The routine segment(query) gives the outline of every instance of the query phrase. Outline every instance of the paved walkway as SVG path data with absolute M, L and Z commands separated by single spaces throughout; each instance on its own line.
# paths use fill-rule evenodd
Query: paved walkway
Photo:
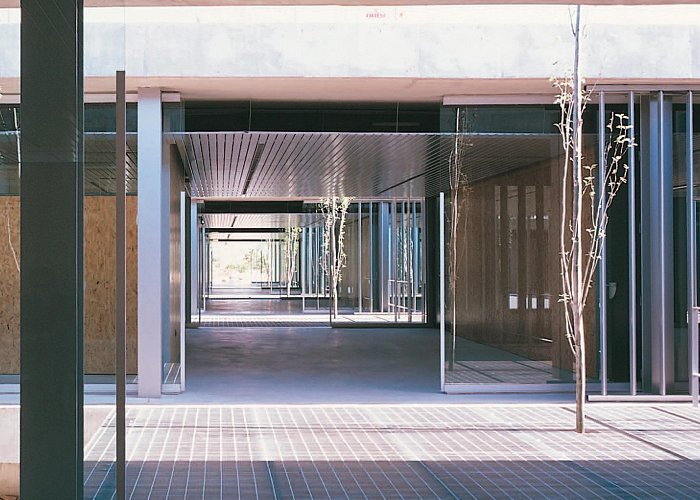
M 287 299 L 277 297 L 269 298 L 262 297 L 252 298 L 219 296 L 207 300 L 207 308 L 203 311 L 193 311 L 192 320 L 204 327 L 245 327 L 256 326 L 260 327 L 289 326 L 321 327 L 329 325 L 329 312 L 326 299 L 317 304 L 316 298 L 306 298 L 306 311 L 302 311 L 302 300 L 298 297 Z M 419 313 L 414 313 L 409 320 L 407 313 L 403 312 L 397 316 L 392 312 L 378 313 L 356 312 L 354 307 L 340 307 L 338 317 L 333 320 L 333 325 L 356 324 L 371 325 L 375 324 L 410 323 L 422 324 L 424 317 Z
M 700 411 L 688 405 L 635 405 L 589 404 L 589 432 L 581 436 L 572 431 L 574 421 L 571 405 L 396 405 L 154 406 L 131 407 L 128 412 L 128 493 L 130 498 L 241 498 L 245 499 L 330 498 L 407 498 L 697 498 L 700 485 Z M 89 498 L 112 498 L 114 429 L 111 415 L 86 448 L 86 493 Z

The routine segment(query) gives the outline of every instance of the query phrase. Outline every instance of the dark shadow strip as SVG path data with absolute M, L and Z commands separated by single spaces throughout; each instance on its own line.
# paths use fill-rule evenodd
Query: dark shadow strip
M 665 448 L 664 447 L 649 441 L 625 430 L 617 428 L 605 422 L 586 415 L 585 419 L 589 420 L 628 437 L 656 449 L 661 451 L 681 460 L 691 460 L 690 458 Z M 563 410 L 575 414 L 575 410 L 569 409 L 571 408 L 562 407 Z
M 268 475 L 273 496 L 274 499 L 277 500 L 279 499 L 275 482 L 274 477 L 273 471 L 272 470 L 274 466 L 274 462 L 270 461 L 265 461 L 268 473 Z
M 696 420 L 692 418 L 675 413 L 661 408 L 656 407 L 652 407 L 653 409 L 666 414 L 673 416 L 692 423 L 700 425 L 700 421 Z
M 450 487 L 432 471 L 432 470 L 423 460 L 416 462 L 426 471 L 427 471 L 432 478 L 450 495 L 450 497 L 458 500 L 460 497 L 454 493 Z

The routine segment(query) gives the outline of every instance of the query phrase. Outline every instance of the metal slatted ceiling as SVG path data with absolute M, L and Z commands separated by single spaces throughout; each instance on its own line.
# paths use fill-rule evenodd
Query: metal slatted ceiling
M 192 195 L 198 197 L 317 197 L 329 195 L 368 196 L 407 194 L 412 185 L 405 185 L 392 194 L 383 191 L 436 165 L 439 160 L 440 137 L 427 135 L 386 134 L 295 133 L 190 133 L 174 135 L 174 139 L 189 171 Z
M 15 195 L 19 194 L 19 178 L 17 140 L 17 134 L 14 132 L 0 132 L 0 194 L 9 195 Z
M 447 167 L 455 138 L 454 134 L 348 133 L 316 133 L 229 132 L 225 133 L 188 133 L 166 134 L 166 141 L 177 146 L 190 179 L 190 191 L 193 196 L 205 198 L 270 197 L 301 197 L 316 198 L 333 194 L 361 197 L 397 197 L 433 195 L 448 188 Z M 558 135 L 514 134 L 466 134 L 459 138 L 464 148 L 463 169 L 469 181 L 473 182 L 556 157 L 560 150 Z M 110 194 L 114 192 L 114 133 L 98 134 L 86 134 L 86 194 Z M 4 185 L 3 192 L 10 194 L 18 192 L 16 133 L 1 133 L 0 138 L 0 184 Z M 207 215 L 208 227 L 250 227 L 261 223 L 262 218 L 240 214 L 235 221 L 232 215 Z M 136 193 L 136 135 L 130 133 L 127 140 L 127 169 L 128 193 Z
M 311 133 L 191 133 L 169 134 L 166 140 L 176 143 L 190 179 L 192 196 L 206 198 L 268 197 L 320 197 L 334 194 L 361 197 L 395 197 L 432 195 L 447 188 L 447 167 L 455 136 L 451 134 L 409 134 Z M 556 135 L 468 134 L 460 139 L 465 149 L 463 169 L 471 182 L 558 156 L 558 139 Z M 114 133 L 88 133 L 85 140 L 86 160 L 86 194 L 112 194 L 114 190 Z M 18 193 L 16 133 L 2 133 L 0 137 L 0 181 L 6 186 L 3 192 Z M 129 193 L 136 194 L 136 135 L 129 134 L 127 140 L 127 188 Z M 216 227 L 230 227 L 231 221 L 216 221 Z
M 102 194 L 113 195 L 115 191 L 115 177 L 116 135 L 112 133 L 86 133 L 85 138 L 85 188 L 86 194 Z M 137 138 L 135 133 L 127 134 L 126 159 L 126 190 L 128 194 L 136 194 L 137 188 L 137 159 L 136 148 Z
M 205 224 L 207 228 L 225 229 L 232 228 L 270 228 L 303 227 L 310 226 L 320 222 L 321 218 L 320 214 L 311 213 L 299 214 L 204 214 Z
M 204 214 L 205 226 L 209 228 L 231 228 L 236 227 L 235 225 L 237 218 L 237 214 Z
M 84 146 L 85 154 L 85 194 L 90 195 L 107 195 L 115 193 L 115 133 L 86 133 Z M 17 134 L 13 132 L 0 133 L 0 188 L 0 192 L 7 194 L 19 194 L 19 176 L 17 142 Z M 127 136 L 127 163 L 126 167 L 127 193 L 136 195 L 137 185 L 136 177 L 137 173 L 136 134 L 130 132 Z
M 447 167 L 455 138 L 454 134 L 358 133 L 311 133 L 229 132 L 223 133 L 181 133 L 168 135 L 178 148 L 188 171 L 192 196 L 205 198 L 274 197 L 319 197 L 333 195 L 364 197 L 399 197 L 432 195 L 447 188 Z M 459 138 L 465 149 L 463 168 L 471 182 L 558 156 L 560 139 L 555 135 L 523 134 L 468 134 Z

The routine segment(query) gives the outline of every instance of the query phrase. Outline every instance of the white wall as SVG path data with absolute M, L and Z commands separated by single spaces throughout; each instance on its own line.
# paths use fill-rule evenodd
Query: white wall
M 125 67 L 130 81 L 142 86 L 148 84 L 148 79 L 165 78 L 175 89 L 193 77 L 249 79 L 313 78 L 348 79 L 543 79 L 563 74 L 570 65 L 572 44 L 568 6 L 469 6 L 349 7 L 179 7 L 87 9 L 86 16 L 86 89 L 105 79 L 110 85 L 115 69 Z M 636 79 L 700 79 L 700 5 L 678 5 L 672 6 L 584 7 L 583 73 L 590 79 L 603 78 Z M 19 69 L 19 42 L 18 9 L 1 9 L 0 14 L 0 85 L 4 82 L 5 92 L 12 92 Z

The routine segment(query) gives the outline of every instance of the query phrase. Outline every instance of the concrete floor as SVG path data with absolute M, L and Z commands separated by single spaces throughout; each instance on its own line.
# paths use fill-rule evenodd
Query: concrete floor
M 333 329 L 326 327 L 304 328 L 201 328 L 187 331 L 187 391 L 177 398 L 182 401 L 233 403 L 319 403 L 414 402 L 428 394 L 438 394 L 439 388 L 438 350 L 439 343 L 437 330 L 421 329 Z
M 420 328 L 394 328 L 352 329 L 321 327 L 257 327 L 253 328 L 200 328 L 187 330 L 186 390 L 183 394 L 161 397 L 162 404 L 349 404 L 373 403 L 398 404 L 486 402 L 571 402 L 571 394 L 520 395 L 445 395 L 440 392 L 439 363 L 439 330 Z M 129 398 L 135 404 L 147 401 Z
M 325 325 L 309 327 L 240 327 L 188 329 L 186 337 L 186 392 L 176 395 L 168 395 L 152 400 L 129 397 L 128 403 L 137 405 L 158 403 L 182 405 L 255 404 L 378 404 L 543 403 L 570 403 L 573 399 L 573 394 L 486 394 L 448 395 L 440 393 L 439 362 L 439 330 L 423 328 L 331 328 Z M 114 394 L 85 394 L 85 404 L 114 405 Z M 19 394 L 0 394 L 0 404 L 19 404 Z

